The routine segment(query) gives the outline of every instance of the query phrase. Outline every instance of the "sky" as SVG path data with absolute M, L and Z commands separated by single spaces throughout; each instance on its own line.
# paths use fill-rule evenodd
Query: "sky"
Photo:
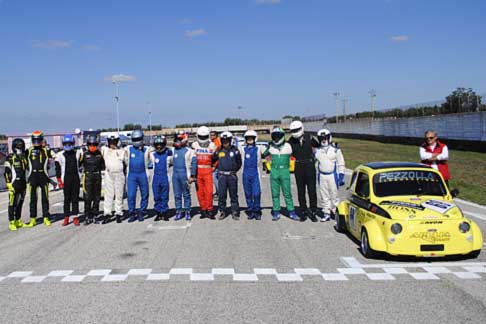
M 348 113 L 366 110 L 370 107 L 369 89 L 375 89 L 378 109 L 442 99 L 458 86 L 471 87 L 481 93 L 486 93 L 486 0 L 346 0 L 336 1 L 314 0 L 97 0 L 72 1 L 58 0 L 0 0 L 0 133 L 21 133 L 39 129 L 48 132 L 69 132 L 76 128 L 84 129 L 116 126 L 113 79 L 119 83 L 120 123 L 148 124 L 150 110 L 153 123 L 171 126 L 178 123 L 222 120 L 228 117 L 279 119 L 285 115 L 335 114 L 334 91 L 346 99 Z

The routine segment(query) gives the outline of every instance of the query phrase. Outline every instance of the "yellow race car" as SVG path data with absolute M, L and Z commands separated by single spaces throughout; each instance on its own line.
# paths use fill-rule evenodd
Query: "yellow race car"
M 476 223 L 464 217 L 463 213 L 454 203 L 453 198 L 459 194 L 457 190 L 449 191 L 440 173 L 431 167 L 422 164 L 401 162 L 375 162 L 356 167 L 352 176 L 348 198 L 338 205 L 336 219 L 336 231 L 341 232 L 348 232 L 360 242 L 361 252 L 367 258 L 374 258 L 384 253 L 395 256 L 407 256 L 428 257 L 458 255 L 477 257 L 480 253 L 483 243 L 481 231 Z

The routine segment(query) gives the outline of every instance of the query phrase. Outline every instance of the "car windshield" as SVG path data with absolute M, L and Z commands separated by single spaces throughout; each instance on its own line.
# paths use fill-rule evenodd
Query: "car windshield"
M 373 178 L 373 188 L 375 195 L 379 197 L 409 195 L 421 195 L 444 196 L 447 192 L 443 182 L 439 175 L 435 172 L 423 170 L 403 170 L 401 171 L 389 171 L 376 174 Z

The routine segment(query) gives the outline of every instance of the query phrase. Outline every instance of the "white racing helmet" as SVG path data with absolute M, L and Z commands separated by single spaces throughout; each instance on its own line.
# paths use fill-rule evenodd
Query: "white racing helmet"
M 294 121 L 290 124 L 290 129 L 292 136 L 293 137 L 298 139 L 298 138 L 302 137 L 304 133 L 304 129 L 303 124 L 301 121 L 296 121 L 298 120 Z
M 285 133 L 283 129 L 279 127 L 277 127 L 273 129 L 271 133 L 271 137 L 273 144 L 278 146 L 282 145 L 285 141 Z
M 232 144 L 233 134 L 231 132 L 227 131 L 223 132 L 220 136 L 221 140 L 221 144 L 222 143 L 229 141 L 230 145 Z
M 108 136 L 107 139 L 108 146 L 113 145 L 118 146 L 120 138 L 119 134 L 117 133 L 113 133 Z
M 318 131 L 317 136 L 319 141 L 321 145 L 328 145 L 332 143 L 332 136 L 331 132 L 327 129 L 322 129 Z
M 209 128 L 205 126 L 202 126 L 197 129 L 197 139 L 200 145 L 201 144 L 205 144 L 209 142 L 210 140 L 209 135 L 210 137 L 210 132 Z
M 258 138 L 258 135 L 256 131 L 252 130 L 249 130 L 244 133 L 244 136 L 246 142 L 247 142 L 249 138 L 253 138 L 254 143 L 256 143 Z

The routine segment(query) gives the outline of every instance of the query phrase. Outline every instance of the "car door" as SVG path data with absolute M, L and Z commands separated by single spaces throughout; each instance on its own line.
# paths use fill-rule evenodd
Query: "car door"
M 355 237 L 359 238 L 361 233 L 361 229 L 369 205 L 370 185 L 369 177 L 367 173 L 363 171 L 359 171 L 356 178 L 356 183 L 350 201 L 348 213 L 348 224 L 349 230 Z

